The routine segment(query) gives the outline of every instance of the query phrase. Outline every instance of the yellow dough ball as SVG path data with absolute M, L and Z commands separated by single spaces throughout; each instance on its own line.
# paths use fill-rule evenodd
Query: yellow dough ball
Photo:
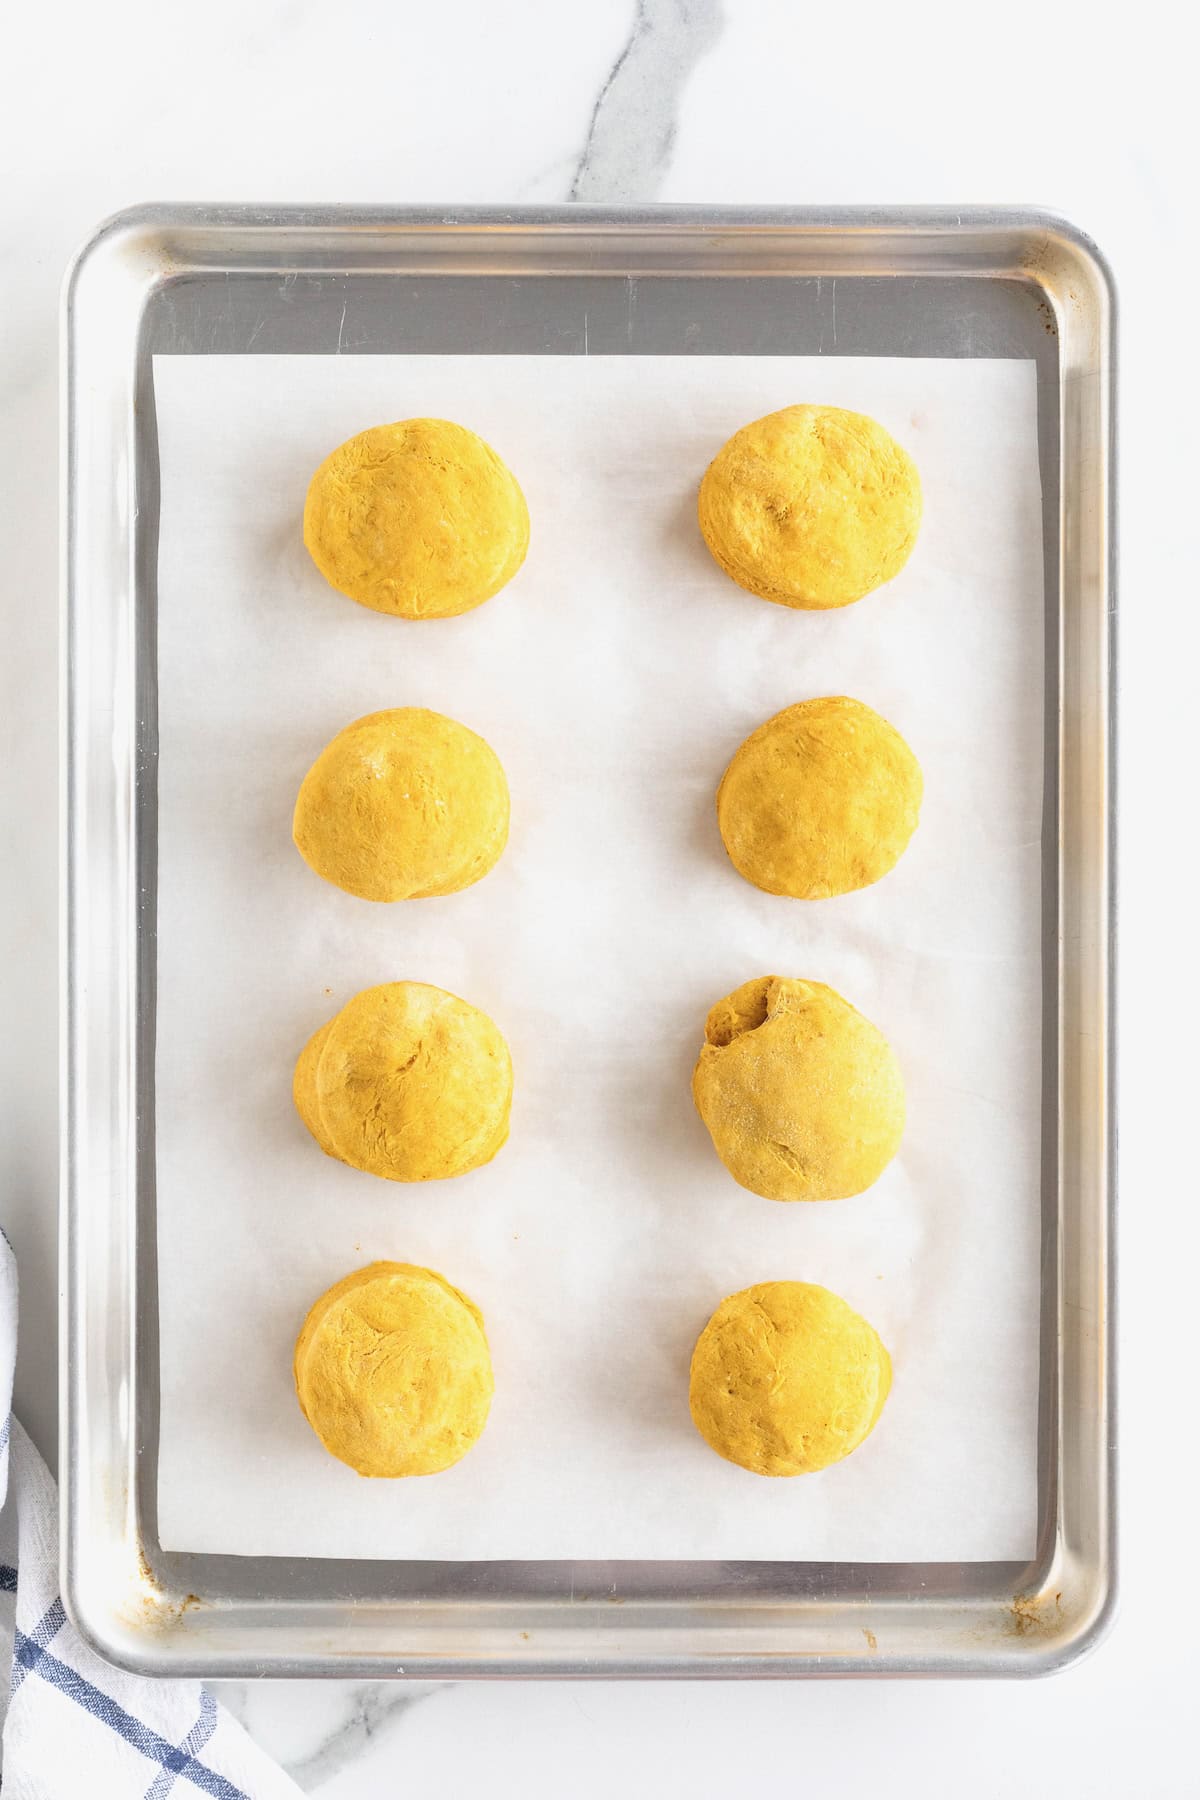
M 701 1333 L 691 1361 L 690 1410 L 697 1429 L 717 1454 L 759 1475 L 785 1477 L 814 1472 L 846 1457 L 862 1443 L 878 1421 L 891 1385 L 891 1359 L 874 1329 L 840 1297 L 819 1285 L 778 1280 L 759 1284 L 725 1298 Z
M 424 708 L 402 708 L 373 713 L 345 727 L 323 750 L 301 784 L 294 815 L 293 839 L 311 869 L 336 886 L 363 899 L 386 902 L 451 894 L 475 883 L 493 867 L 506 845 L 509 821 L 509 793 L 502 765 L 486 741 L 456 721 Z
M 738 585 L 768 600 L 800 609 L 830 609 L 853 603 L 897 574 L 906 562 L 917 536 L 922 504 L 919 477 L 912 459 L 878 423 L 864 415 L 829 406 L 795 405 L 748 424 L 727 441 L 708 468 L 699 493 L 699 525 L 715 561 Z
M 368 428 L 342 444 L 320 465 L 309 486 L 304 513 L 304 541 L 319 570 L 336 589 L 371 609 L 411 619 L 446 617 L 463 613 L 489 599 L 514 576 L 524 560 L 529 540 L 529 516 L 521 488 L 503 461 L 487 443 L 465 427 L 445 420 L 422 418 Z
M 362 990 L 308 1041 L 296 1064 L 293 1093 L 299 1115 L 324 1152 L 356 1168 L 393 1181 L 414 1182 L 457 1176 L 491 1161 L 508 1137 L 513 1070 L 507 1044 L 491 1018 L 470 1004 L 437 987 L 403 980 Z
M 722 1161 L 740 1185 L 766 1198 L 781 1201 L 821 1201 L 857 1196 L 876 1180 L 900 1146 L 905 1114 L 903 1081 L 897 1059 L 883 1034 L 831 988 L 812 981 L 766 976 L 747 982 L 712 1008 L 706 1022 L 706 1039 L 693 1073 L 694 1101 Z
M 435 1271 L 408 1264 L 380 1260 L 347 1276 L 323 1294 L 308 1313 L 295 1347 L 294 1378 L 301 1409 L 327 1451 L 362 1475 L 388 1478 L 434 1474 L 458 1462 L 479 1438 L 486 1423 L 495 1384 L 482 1316 L 472 1302 Z
M 815 900 L 847 893 L 875 883 L 897 863 L 917 826 L 923 789 L 921 769 L 909 746 L 893 726 L 860 701 L 845 697 L 829 697 L 800 702 L 776 714 L 748 737 L 732 758 L 716 794 L 719 828 L 732 863 L 747 880 L 768 893 Z
M 317 1096 L 316 1079 L 320 1056 L 332 1025 L 332 1021 L 318 1028 L 302 1051 L 295 1066 L 293 1085 L 294 1104 L 304 1124 L 326 1154 L 336 1158 L 338 1154 L 323 1128 Z

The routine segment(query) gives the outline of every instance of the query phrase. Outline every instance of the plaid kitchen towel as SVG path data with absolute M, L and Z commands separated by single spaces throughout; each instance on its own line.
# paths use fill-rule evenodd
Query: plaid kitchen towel
M 0 1567 L 0 1638 L 12 1641 L 11 1680 L 3 1722 L 2 1800 L 166 1800 L 208 1795 L 217 1800 L 296 1800 L 301 1791 L 256 1745 L 204 1688 L 194 1681 L 145 1679 L 120 1672 L 84 1647 L 67 1619 L 58 1590 L 58 1510 L 56 1489 L 46 1465 L 10 1410 L 17 1335 L 17 1271 L 8 1239 L 0 1234 Z

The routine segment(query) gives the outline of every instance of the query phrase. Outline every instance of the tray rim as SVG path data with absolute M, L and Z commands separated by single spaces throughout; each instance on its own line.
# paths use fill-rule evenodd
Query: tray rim
M 1085 234 L 1054 214 L 1026 208 L 551 207 L 505 208 L 151 205 L 130 208 L 105 221 L 84 245 L 67 275 L 63 308 L 63 854 L 63 1005 L 62 1576 L 65 1603 L 84 1639 L 109 1660 L 132 1670 L 223 1675 L 278 1673 L 430 1677 L 579 1675 L 1012 1674 L 1051 1672 L 1092 1649 L 1111 1623 L 1116 1599 L 1115 1314 L 1115 1195 L 1113 949 L 1115 536 L 1114 285 L 1108 265 Z M 81 1448 L 87 1432 L 87 1360 L 78 1356 L 89 1314 L 86 1258 L 77 1254 L 85 1209 L 75 1177 L 78 1026 L 85 1013 L 72 973 L 79 928 L 76 746 L 68 726 L 80 693 L 82 526 L 80 499 L 81 416 L 95 396 L 87 380 L 96 346 L 82 343 L 81 300 L 98 279 L 118 289 L 117 306 L 134 337 L 146 295 L 195 266 L 176 256 L 179 244 L 225 234 L 249 243 L 296 233 L 328 238 L 349 231 L 360 245 L 365 234 L 438 234 L 440 242 L 546 235 L 559 242 L 653 240 L 721 252 L 721 243 L 821 241 L 855 251 L 840 275 L 884 274 L 860 259 L 884 237 L 932 244 L 976 243 L 980 261 L 965 270 L 925 270 L 1018 278 L 1043 288 L 1061 329 L 1091 329 L 1102 436 L 1096 493 L 1102 549 L 1096 576 L 1106 598 L 1107 632 L 1101 646 L 1099 700 L 1105 728 L 1105 810 L 1101 862 L 1103 1066 L 1105 1116 L 1100 1164 L 1099 1275 L 1102 1449 L 1088 1555 L 1063 1564 L 1061 1515 L 1054 1554 L 1042 1562 L 1037 1593 L 1014 1596 L 1009 1640 L 927 1658 L 792 1650 L 776 1640 L 750 1650 L 656 1647 L 654 1626 L 640 1627 L 632 1654 L 604 1630 L 609 1649 L 567 1634 L 553 1651 L 458 1653 L 436 1647 L 397 1664 L 394 1654 L 216 1653 L 195 1639 L 206 1609 L 167 1589 L 142 1554 L 133 1484 L 109 1513 L 122 1521 L 118 1551 L 134 1602 L 116 1606 L 88 1574 Z M 126 1267 L 122 1295 L 131 1371 L 135 1366 L 136 1281 Z M 989 264 L 985 251 L 1023 238 L 1032 252 L 1019 266 Z M 133 594 L 131 526 L 126 520 L 122 541 Z M 588 268 L 557 272 L 611 274 L 618 269 L 598 263 Z M 762 275 L 801 273 L 785 261 Z M 316 269 L 350 273 L 345 261 Z M 638 273 L 683 272 L 668 264 Z M 1055 1583 L 1071 1604 L 1054 1605 Z

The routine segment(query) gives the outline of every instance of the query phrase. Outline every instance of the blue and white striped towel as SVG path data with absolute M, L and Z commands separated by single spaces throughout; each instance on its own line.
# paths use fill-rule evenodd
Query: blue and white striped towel
M 0 1713 L 3 1717 L 3 1800 L 148 1800 L 183 1800 L 201 1793 L 219 1800 L 298 1800 L 301 1791 L 249 1738 L 238 1723 L 196 1681 L 156 1681 L 123 1673 L 99 1659 L 81 1643 L 67 1618 L 58 1591 L 58 1505 L 55 1485 L 43 1460 L 10 1411 L 17 1336 L 17 1271 L 11 1247 L 0 1233 L 0 1533 L 0 1640 L 12 1639 L 12 1684 L 5 1697 L 0 1674 Z

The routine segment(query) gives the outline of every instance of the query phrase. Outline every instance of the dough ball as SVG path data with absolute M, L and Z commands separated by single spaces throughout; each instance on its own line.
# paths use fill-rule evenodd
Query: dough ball
M 800 609 L 827 609 L 848 605 L 895 576 L 906 562 L 917 536 L 922 505 L 918 471 L 908 454 L 871 417 L 833 407 L 796 404 L 742 427 L 720 450 L 704 475 L 699 494 L 699 525 L 715 561 L 738 585 L 768 600 Z
M 734 755 L 717 791 L 719 829 L 732 863 L 747 880 L 770 894 L 816 899 L 848 893 L 877 881 L 897 863 L 918 823 L 923 784 L 919 763 L 901 735 L 867 705 L 845 696 L 804 701 L 782 710 L 751 734 Z
M 506 845 L 509 820 L 509 793 L 503 768 L 487 742 L 466 727 L 438 713 L 417 707 L 374 712 L 346 727 L 325 748 L 303 780 L 294 812 L 293 840 L 312 869 L 332 884 L 361 898 L 386 902 L 450 894 L 473 884 L 492 868 Z
M 295 1066 L 293 1085 L 294 1104 L 304 1124 L 326 1154 L 334 1158 L 338 1154 L 323 1128 L 317 1096 L 316 1080 L 319 1061 L 333 1021 L 320 1027 L 309 1040 L 302 1051 Z
M 513 1069 L 507 1043 L 490 1017 L 437 986 L 402 981 L 365 989 L 311 1038 L 297 1060 L 293 1088 L 295 1104 L 303 1121 L 324 1152 L 356 1168 L 394 1181 L 413 1182 L 457 1176 L 490 1161 L 508 1138 Z
M 768 1199 L 818 1201 L 857 1196 L 878 1178 L 899 1147 L 905 1118 L 904 1088 L 898 1062 L 884 1035 L 829 986 L 805 980 L 767 976 L 747 982 L 712 1008 L 706 1022 L 706 1038 L 693 1074 L 694 1101 L 722 1161 L 739 1184 Z
M 493 1373 L 482 1316 L 472 1302 L 435 1271 L 409 1264 L 378 1261 L 345 1277 L 319 1298 L 304 1321 L 294 1352 L 294 1378 L 301 1409 L 328 1452 L 364 1476 L 385 1477 L 434 1474 L 459 1461 L 484 1431 L 493 1393 Z
M 464 613 L 491 597 L 512 578 L 524 561 L 529 539 L 529 515 L 519 484 L 496 452 L 472 431 L 448 421 L 422 418 L 369 428 L 343 443 L 320 465 L 309 486 L 304 515 L 304 542 L 321 572 L 336 589 L 371 609 L 411 619 L 446 617 Z
M 879 1418 L 891 1385 L 891 1359 L 874 1329 L 840 1297 L 819 1285 L 777 1280 L 755 1285 L 723 1300 L 697 1341 L 691 1364 L 690 1407 L 694 1424 L 711 1447 L 721 1456 L 761 1476 L 789 1476 L 814 1472 L 846 1457 L 864 1441 Z

